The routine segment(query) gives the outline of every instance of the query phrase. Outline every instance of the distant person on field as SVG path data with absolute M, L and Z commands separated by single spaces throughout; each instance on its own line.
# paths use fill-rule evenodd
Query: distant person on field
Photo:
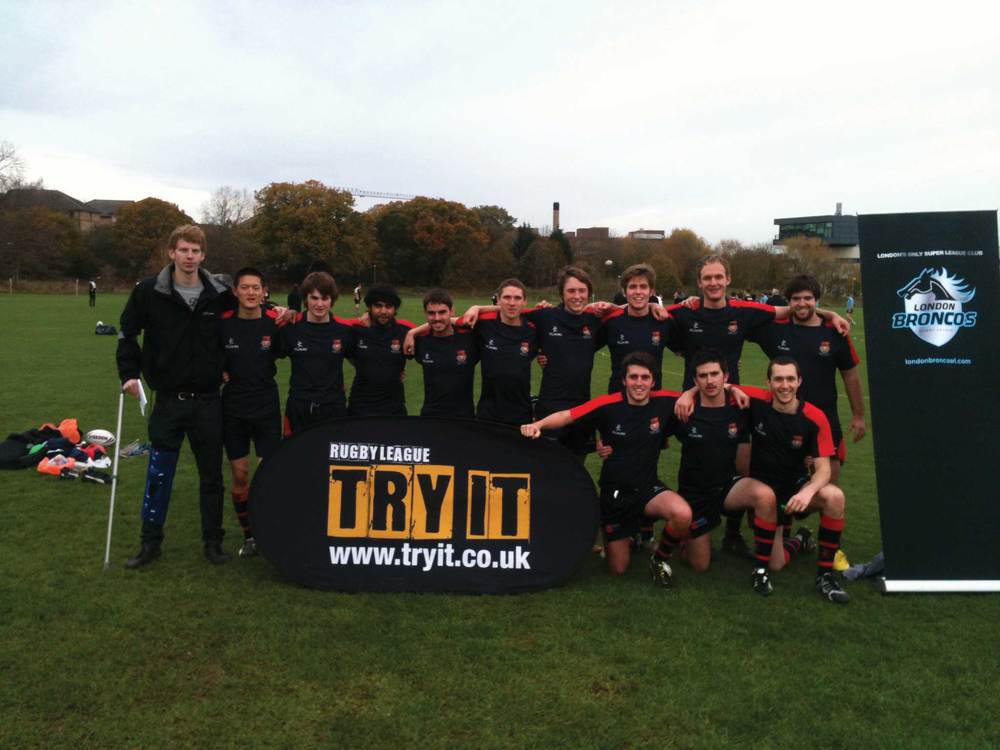
M 362 285 L 360 281 L 356 286 L 353 291 L 353 299 L 356 317 L 360 312 L 360 307 L 362 292 Z
M 846 301 L 846 316 L 853 326 L 854 322 L 853 315 L 855 307 L 855 300 L 852 295 L 848 295 Z
M 90 280 L 88 285 L 89 307 L 96 307 L 96 300 L 97 288 L 95 280 Z

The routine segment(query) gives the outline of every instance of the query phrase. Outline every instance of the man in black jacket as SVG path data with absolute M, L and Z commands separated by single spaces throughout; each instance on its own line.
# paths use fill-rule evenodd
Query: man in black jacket
M 221 564 L 230 558 L 223 550 L 222 407 L 219 391 L 222 380 L 224 357 L 217 326 L 222 313 L 235 305 L 231 291 L 200 267 L 205 257 L 205 235 L 198 226 L 186 225 L 176 228 L 168 239 L 168 252 L 171 262 L 156 276 L 140 281 L 134 288 L 121 316 L 117 356 L 118 370 L 124 392 L 138 397 L 140 373 L 155 393 L 155 403 L 149 419 L 149 437 L 152 444 L 141 514 L 142 523 L 139 552 L 125 563 L 128 568 L 140 568 L 159 557 L 172 485 L 182 441 L 186 434 L 197 462 L 204 554 L 211 563 Z M 144 335 L 141 348 L 137 339 L 141 331 Z

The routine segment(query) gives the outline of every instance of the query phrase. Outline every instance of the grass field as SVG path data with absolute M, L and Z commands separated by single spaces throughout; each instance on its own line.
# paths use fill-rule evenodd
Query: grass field
M 812 591 L 813 559 L 800 560 L 776 577 L 776 593 L 765 600 L 751 593 L 748 562 L 722 556 L 700 578 L 679 565 L 677 590 L 666 592 L 650 585 L 642 558 L 622 579 L 611 579 L 595 555 L 567 586 L 518 596 L 352 595 L 304 589 L 286 582 L 260 557 L 213 567 L 202 558 L 193 459 L 185 447 L 176 481 L 162 560 L 146 569 L 129 573 L 121 565 L 136 547 L 145 459 L 122 459 L 111 570 L 102 571 L 108 488 L 54 480 L 31 471 L 5 473 L 0 502 L 0 748 L 314 747 L 819 748 L 984 748 L 1000 746 L 998 675 L 1000 597 L 965 595 L 880 595 L 868 581 L 845 585 L 854 599 L 847 608 L 826 604 Z M 92 335 L 97 318 L 116 324 L 125 296 L 104 295 L 92 311 L 84 296 L 4 295 L 1 299 L 3 379 L 0 395 L 0 431 L 5 435 L 73 415 L 84 428 L 114 428 L 118 388 L 114 364 L 115 338 Z M 881 549 L 870 437 L 852 447 L 842 479 L 849 503 L 843 547 L 852 561 L 865 561 Z M 763 382 L 763 358 L 752 345 L 744 354 L 744 382 Z M 411 362 L 406 381 L 411 412 L 421 404 L 421 370 Z M 143 420 L 129 401 L 124 441 L 145 437 Z M 598 354 L 593 393 L 604 392 L 608 357 Z M 227 547 L 233 552 L 240 532 L 227 507 Z M 667 387 L 680 383 L 679 360 L 667 359 Z M 419 319 L 419 302 L 407 297 L 400 316 Z M 676 476 L 676 455 L 670 449 L 664 478 Z M 349 300 L 341 300 L 336 312 L 350 314 Z M 864 358 L 863 334 L 854 337 Z

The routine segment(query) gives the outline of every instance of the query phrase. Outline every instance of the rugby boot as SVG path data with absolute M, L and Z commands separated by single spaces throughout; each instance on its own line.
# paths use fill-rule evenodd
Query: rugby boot
M 217 565 L 222 564 L 230 560 L 231 556 L 223 550 L 222 542 L 208 542 L 204 544 L 204 554 L 206 559 L 210 562 Z
M 238 552 L 238 556 L 242 558 L 246 558 L 258 555 L 257 544 L 254 537 L 247 537 L 242 546 Z
M 654 553 L 649 560 L 649 570 L 653 583 L 664 588 L 672 588 L 673 584 L 672 569 L 667 560 L 659 558 Z
M 141 542 L 140 548 L 136 555 L 128 559 L 125 564 L 126 569 L 136 569 L 151 563 L 160 557 L 161 553 L 161 548 L 159 543 L 151 542 Z
M 833 603 L 846 604 L 851 600 L 849 594 L 841 588 L 832 571 L 828 571 L 821 574 L 816 577 L 815 585 L 816 589 L 823 598 Z
M 756 568 L 752 574 L 752 587 L 755 592 L 762 596 L 769 596 L 773 590 L 773 585 L 768 571 L 764 568 Z

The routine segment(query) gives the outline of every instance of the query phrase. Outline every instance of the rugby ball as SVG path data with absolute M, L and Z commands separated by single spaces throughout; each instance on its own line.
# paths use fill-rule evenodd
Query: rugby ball
M 85 441 L 92 444 L 103 446 L 112 445 L 116 439 L 114 434 L 108 430 L 100 429 L 93 429 L 86 433 L 85 437 Z

